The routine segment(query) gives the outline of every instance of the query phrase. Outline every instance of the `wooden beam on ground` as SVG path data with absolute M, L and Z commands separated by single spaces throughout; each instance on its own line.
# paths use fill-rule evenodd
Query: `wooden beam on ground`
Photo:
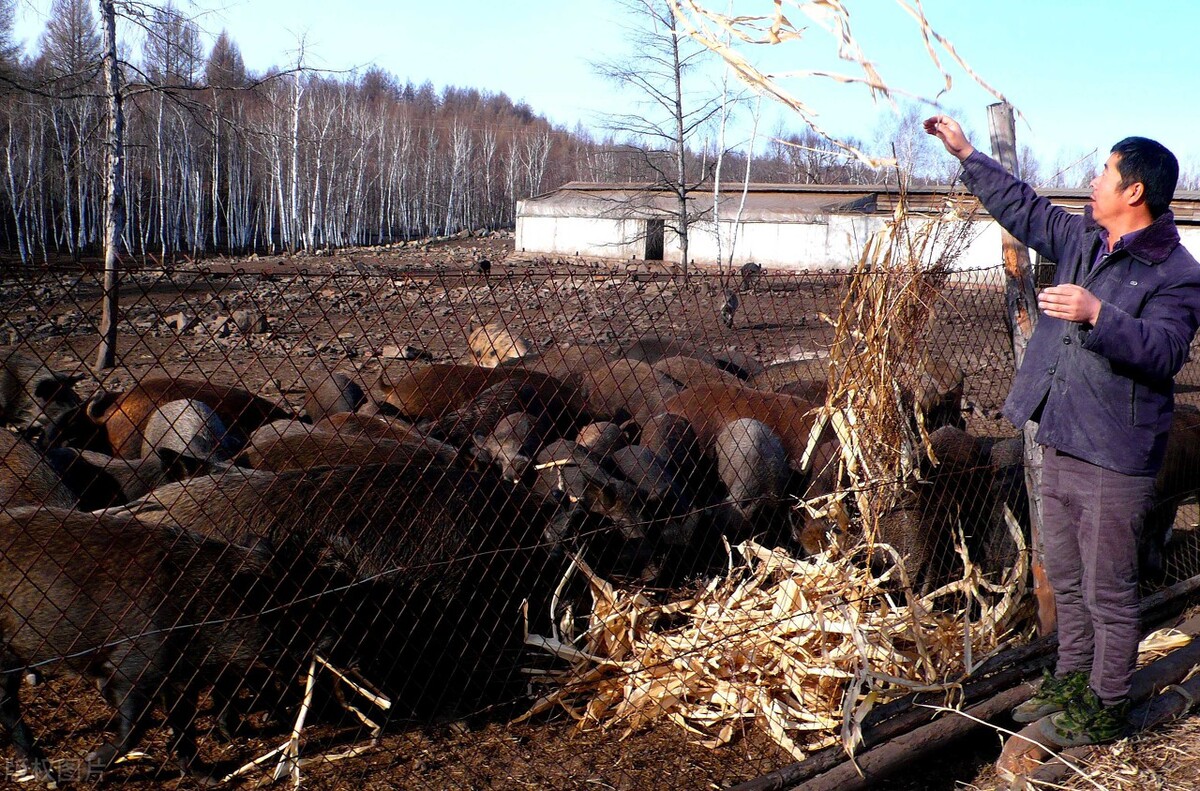
M 1130 698 L 1134 703 L 1143 702 L 1132 710 L 1129 717 L 1132 731 L 1138 732 L 1149 729 L 1186 714 L 1200 697 L 1200 676 L 1178 686 L 1200 662 L 1200 640 L 1193 639 L 1188 645 L 1177 649 L 1137 671 L 1134 675 Z M 1039 742 L 1043 742 L 1037 723 L 1033 723 L 1008 740 L 996 765 L 999 775 L 1010 781 L 1024 777 L 1042 784 L 1056 784 L 1069 775 L 1073 769 L 1061 760 L 1055 760 Z M 1070 761 L 1086 760 L 1098 747 L 1085 746 L 1063 750 L 1060 755 Z M 1194 638 L 1200 634 L 1200 615 L 1178 627 L 1179 631 Z
M 994 656 L 981 665 L 963 684 L 963 697 L 968 703 L 986 694 L 990 682 L 995 679 L 1013 677 L 1005 674 L 1019 668 L 1013 675 L 1029 678 L 1048 665 L 1051 655 L 1057 647 L 1057 638 L 1052 634 Z M 852 765 L 840 744 L 815 753 L 803 761 L 788 765 L 734 787 L 731 791 L 782 791 Z M 910 733 L 937 715 L 935 710 L 919 706 L 919 702 L 933 700 L 932 696 L 911 695 L 880 707 L 889 717 L 870 726 L 871 717 L 864 724 L 862 747 L 869 749 Z M 1146 597 L 1139 603 L 1142 622 L 1155 628 L 1165 620 L 1178 614 L 1192 595 L 1200 591 L 1200 574 Z M 876 758 L 872 770 L 876 779 L 903 767 L 912 758 L 892 752 L 895 762 L 890 766 Z M 1023 702 L 1032 694 L 1032 685 L 1013 686 L 1025 695 L 1009 695 L 1014 689 L 1005 689 L 1001 694 L 1009 708 Z M 959 718 L 962 729 L 944 730 L 939 738 L 952 739 L 982 725 Z M 941 746 L 938 742 L 927 742 L 922 749 L 929 751 Z M 969 711 L 976 711 L 985 701 Z

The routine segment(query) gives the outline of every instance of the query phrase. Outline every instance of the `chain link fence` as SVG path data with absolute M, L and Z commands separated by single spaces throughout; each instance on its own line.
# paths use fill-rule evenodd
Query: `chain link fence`
M 1013 367 L 999 271 L 962 271 L 940 289 L 918 371 L 897 378 L 935 453 L 883 536 L 900 560 L 857 549 L 853 510 L 814 506 L 839 485 L 808 411 L 824 402 L 832 324 L 848 289 L 846 274 L 756 272 L 678 274 L 596 261 L 504 258 L 501 244 L 447 255 L 436 248 L 199 264 L 123 273 L 117 369 L 96 374 L 87 365 L 96 351 L 102 276 L 91 267 L 4 269 L 2 287 L 0 414 L 11 430 L 0 434 L 0 654 L 6 779 L 97 776 L 131 788 L 155 788 L 178 771 L 238 784 L 270 777 L 315 788 L 732 787 L 836 742 L 846 709 L 870 717 L 847 689 L 895 697 L 936 678 L 953 680 L 1029 629 L 1014 601 L 1003 619 L 997 601 L 1020 596 L 1013 574 L 1023 539 L 1003 517 L 1005 505 L 1026 524 L 1018 433 L 999 417 Z M 1200 477 L 1195 363 L 1177 378 L 1180 406 L 1158 518 L 1174 524 L 1162 578 L 1171 582 L 1200 572 L 1193 485 Z M 929 606 L 928 622 L 886 620 L 915 601 Z M 890 672 L 907 674 L 909 685 L 880 681 Z

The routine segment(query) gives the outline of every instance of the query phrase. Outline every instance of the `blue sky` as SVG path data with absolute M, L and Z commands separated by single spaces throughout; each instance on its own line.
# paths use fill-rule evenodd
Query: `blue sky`
M 339 70 L 376 64 L 404 79 L 503 91 L 560 124 L 596 126 L 605 112 L 622 110 L 629 101 L 593 72 L 590 62 L 619 53 L 624 45 L 618 9 L 608 0 L 459 0 L 455 2 L 330 0 L 203 0 L 180 7 L 199 16 L 202 28 L 211 35 L 228 28 L 252 70 L 294 62 L 298 36 L 306 36 L 309 64 Z M 922 0 L 929 19 L 971 65 L 1015 104 L 1028 123 L 1018 127 L 1018 138 L 1048 164 L 1107 150 L 1119 138 L 1136 133 L 1158 139 L 1178 153 L 1185 167 L 1200 171 L 1200 104 L 1193 83 L 1200 70 L 1200 1 L 1176 0 Z M 891 84 L 925 96 L 936 94 L 941 78 L 930 64 L 912 21 L 890 0 L 845 0 L 862 47 Z M 822 123 L 834 132 L 866 137 L 885 109 L 872 104 L 859 88 L 808 81 L 792 85 L 796 92 L 816 106 Z M 815 32 L 803 41 L 749 51 L 751 58 L 781 69 L 841 68 L 831 56 L 832 44 Z M 941 98 L 986 147 L 986 106 L 993 100 L 954 66 L 955 87 Z M 49 0 L 18 0 L 18 37 L 32 42 L 44 23 Z M 734 0 L 738 13 L 763 13 L 771 8 L 771 0 Z M 707 0 L 710 7 L 724 8 L 725 0 Z

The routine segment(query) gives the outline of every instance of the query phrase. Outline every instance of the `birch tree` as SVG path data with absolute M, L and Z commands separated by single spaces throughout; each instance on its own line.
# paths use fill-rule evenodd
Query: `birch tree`
M 41 61 L 53 98 L 48 107 L 57 145 L 62 177 L 61 201 L 66 243 L 71 256 L 77 262 L 83 248 L 94 239 L 93 226 L 95 215 L 91 202 L 94 187 L 89 174 L 96 171 L 89 166 L 95 121 L 99 114 L 96 101 L 99 85 L 101 37 L 89 0 L 53 0 L 46 28 L 40 37 Z
M 103 67 L 108 115 L 106 175 L 104 283 L 100 342 L 98 346 L 95 368 L 108 369 L 115 365 L 119 284 L 118 277 L 118 250 L 125 223 L 124 180 L 124 130 L 123 93 L 117 50 L 115 0 L 100 0 Z

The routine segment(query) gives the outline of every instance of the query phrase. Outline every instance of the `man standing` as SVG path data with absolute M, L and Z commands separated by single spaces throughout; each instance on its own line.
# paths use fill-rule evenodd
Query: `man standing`
M 1200 265 L 1183 247 L 1169 207 L 1177 181 L 1178 162 L 1169 150 L 1153 140 L 1133 136 L 1117 143 L 1092 185 L 1090 201 L 1084 216 L 1073 215 L 1048 201 L 971 145 L 954 119 L 938 114 L 923 123 L 963 165 L 963 181 L 994 218 L 1016 238 L 1056 263 L 1054 284 L 1037 295 L 1041 316 L 1002 412 L 1020 429 L 1029 419 L 1038 422 L 1036 441 L 1045 447 L 1042 483 L 1044 564 L 1055 595 L 1059 638 L 1058 664 L 1035 697 L 1012 712 L 1023 723 L 1042 718 L 1042 734 L 1061 747 L 1111 741 L 1123 735 L 1127 725 L 1128 697 L 1138 646 L 1138 542 L 1144 519 L 1153 501 L 1155 477 L 1161 465 L 1173 413 L 1173 378 L 1183 365 L 1200 320 Z

